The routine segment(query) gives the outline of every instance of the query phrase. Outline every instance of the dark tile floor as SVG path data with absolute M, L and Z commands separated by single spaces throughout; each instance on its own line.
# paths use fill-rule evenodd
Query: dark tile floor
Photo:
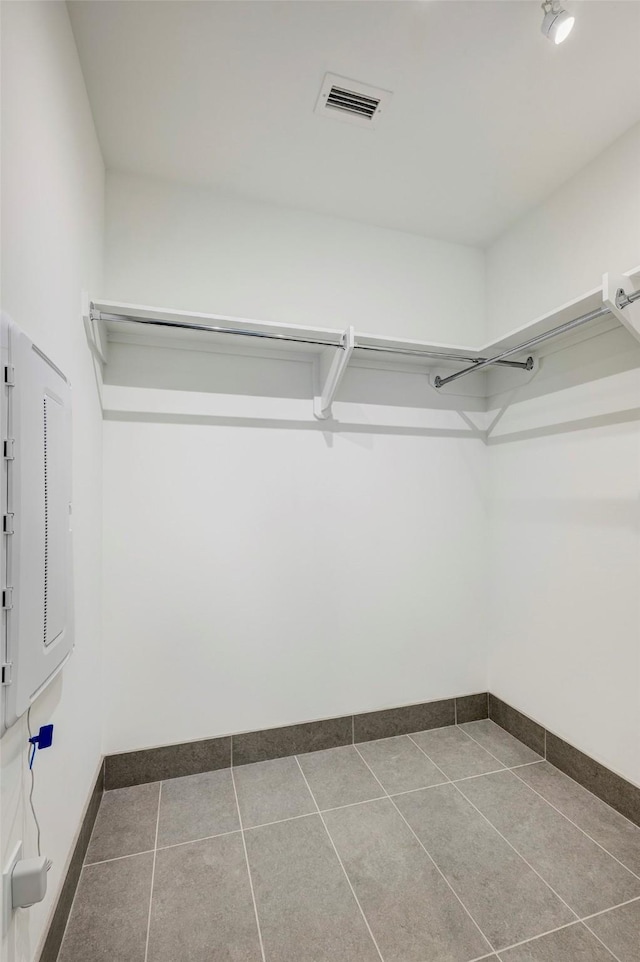
M 640 961 L 640 830 L 493 723 L 486 720 L 107 792 L 102 801 L 58 962 L 384 962 L 468 962 L 485 958 L 507 962 L 634 962 Z

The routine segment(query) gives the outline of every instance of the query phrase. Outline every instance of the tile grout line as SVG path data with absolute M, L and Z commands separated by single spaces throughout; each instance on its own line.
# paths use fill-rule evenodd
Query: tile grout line
M 615 962 L 622 962 L 618 955 L 608 946 L 604 942 L 586 923 L 582 922 L 582 923 L 590 934 L 610 953 Z
M 518 856 L 540 879 L 543 883 L 565 906 L 574 916 L 576 921 L 580 921 L 580 917 L 560 895 L 528 861 L 506 837 L 499 830 L 462 791 L 456 784 L 455 788 L 460 794 L 497 833 L 510 847 Z
M 160 781 L 157 806 L 156 828 L 155 832 L 153 858 L 149 902 L 149 906 L 147 920 L 147 927 L 145 947 L 144 962 L 147 962 L 148 956 L 150 936 L 150 930 L 152 909 L 153 891 L 157 853 L 157 845 L 159 828 L 160 810 L 162 790 L 162 781 Z
M 635 822 L 588 788 L 584 785 L 555 765 L 545 757 L 545 761 L 555 770 L 559 772 L 563 775 L 602 805 L 604 805 L 612 811 L 635 829 L 640 830 L 640 825 Z
M 80 883 L 82 875 L 87 865 L 83 862 L 79 873 L 78 880 L 65 924 L 62 936 L 58 950 L 56 954 L 56 960 L 61 954 L 64 940 L 70 924 L 73 912 L 80 888 Z M 90 844 L 91 837 L 90 835 L 89 842 Z
M 412 736 L 412 734 L 420 734 L 415 732 L 407 735 L 410 740 L 419 750 L 436 768 L 442 774 L 445 779 L 445 784 L 450 783 L 453 781 L 444 771 L 424 749 L 416 742 Z
M 543 883 L 569 910 L 574 915 L 576 920 L 579 920 L 578 915 L 568 904 L 530 863 L 524 857 L 516 848 L 477 807 L 461 790 L 456 782 L 450 782 L 456 790 L 476 811 L 509 846 L 518 856 L 540 879 Z M 427 753 L 418 745 L 422 752 L 429 757 Z M 506 768 L 505 771 L 510 771 Z
M 183 845 L 192 844 L 228 836 L 234 834 L 239 834 L 241 830 L 240 829 L 236 829 L 226 832 L 218 833 L 214 835 L 207 836 L 190 839 L 180 842 L 172 843 L 158 847 L 157 851 L 165 851 L 175 847 L 179 847 Z
M 480 747 L 503 766 L 510 770 L 509 766 L 505 762 L 483 745 L 467 731 L 458 726 L 460 729 L 469 739 Z M 520 767 L 529 764 L 539 763 L 540 762 L 546 760 L 536 752 L 533 753 L 538 756 L 537 759 L 532 762 L 526 763 L 520 763 L 516 766 L 512 767 Z M 517 739 L 504 729 L 501 729 L 517 741 L 520 739 Z M 528 748 L 530 747 L 521 742 L 524 747 Z M 528 750 L 533 752 L 533 748 Z M 493 719 L 487 719 L 491 721 Z
M 640 881 L 640 876 L 630 869 L 619 859 L 594 838 L 585 830 L 580 827 L 579 825 L 566 815 L 532 786 L 523 779 L 514 770 L 514 774 L 518 780 L 532 791 L 555 811 L 576 828 L 587 838 L 618 863 L 635 878 Z
M 295 756 L 298 767 L 313 801 L 316 807 L 317 813 L 321 820 L 327 836 L 334 851 L 354 898 L 373 943 L 380 958 L 381 962 L 385 962 L 384 961 L 381 951 L 351 881 L 335 844 L 328 829 L 315 797 L 300 763 L 298 756 Z
M 428 753 L 414 742 L 419 749 L 429 760 L 433 762 L 434 766 L 438 770 L 442 772 L 443 776 L 446 780 L 445 782 L 434 784 L 436 785 L 422 786 L 421 788 L 408 790 L 403 792 L 394 793 L 394 796 L 390 795 L 386 790 L 382 784 L 360 752 L 356 747 L 358 753 L 364 762 L 371 772 L 373 776 L 380 786 L 385 793 L 385 795 L 381 796 L 371 799 L 367 799 L 360 801 L 340 806 L 335 806 L 331 808 L 320 810 L 314 797 L 307 780 L 302 771 L 303 778 L 309 790 L 315 805 L 316 805 L 317 813 L 321 815 L 326 812 L 337 811 L 345 808 L 352 807 L 358 805 L 367 804 L 371 802 L 382 800 L 388 798 L 393 802 L 393 798 L 396 796 L 402 796 L 402 795 L 414 793 L 418 791 L 426 791 L 432 788 L 438 787 L 441 785 L 450 783 L 454 784 L 460 781 L 464 781 L 479 777 L 482 777 L 486 774 L 494 774 L 492 773 L 483 773 L 479 775 L 475 776 L 467 776 L 460 779 L 449 779 L 428 755 Z M 635 896 L 635 897 L 624 902 L 598 911 L 588 916 L 582 918 L 578 917 L 576 912 L 572 913 L 577 917 L 575 919 L 565 924 L 538 934 L 530 938 L 517 943 L 512 944 L 503 948 L 498 951 L 501 952 L 505 952 L 514 948 L 537 940 L 547 935 L 552 934 L 557 931 L 574 926 L 580 923 L 584 923 L 589 931 L 597 940 L 601 942 L 617 961 L 620 962 L 609 947 L 590 929 L 587 923 L 587 920 L 591 919 L 615 910 L 616 909 L 640 900 L 640 896 Z M 252 826 L 242 829 L 244 832 L 249 831 L 268 826 L 275 824 L 279 824 L 288 821 L 292 820 L 296 820 L 302 818 L 310 817 L 310 815 L 315 813 L 308 813 L 298 816 L 293 816 L 289 818 L 285 819 L 276 820 L 272 822 L 267 823 L 263 823 L 260 825 Z M 498 772 L 503 771 L 511 771 L 515 768 L 521 768 L 539 764 L 544 759 L 539 759 L 532 762 L 522 763 L 510 769 L 508 768 L 504 768 L 497 770 Z M 194 840 L 189 840 L 188 842 L 176 843 L 171 846 L 165 846 L 165 848 L 174 847 L 177 845 L 188 844 L 193 841 L 200 841 L 203 839 L 196 839 Z M 517 851 L 514 846 L 511 846 L 517 853 L 522 860 L 535 872 L 537 871 L 531 867 L 521 855 Z M 489 956 L 485 955 L 472 962 L 479 962 L 483 959 L 489 958 Z M 540 875 L 542 880 L 547 887 L 552 888 L 545 881 Z M 295 757 L 299 767 L 301 769 L 298 757 L 294 756 Z M 414 741 L 410 735 L 404 736 L 410 739 L 410 741 Z M 224 835 L 229 834 L 235 834 L 235 832 L 231 832 L 227 833 L 220 833 Z M 492 826 L 499 835 L 501 834 L 492 824 Z M 461 793 L 467 802 L 469 801 L 463 793 Z M 480 813 L 479 812 L 486 821 L 490 821 Z M 322 820 L 326 830 L 326 825 L 323 818 Z M 337 852 L 336 853 L 342 865 L 341 860 Z M 510 845 L 507 839 L 503 839 Z M 219 836 L 209 836 L 212 837 L 221 837 Z M 403 819 L 402 813 L 399 813 Z M 471 740 L 475 742 L 475 739 L 471 739 Z M 394 803 L 394 807 L 398 808 L 397 807 Z M 570 906 L 567 906 L 571 911 Z M 501 765 L 505 763 L 500 762 Z M 543 798 L 544 801 L 548 801 L 547 800 Z M 419 843 L 422 844 L 418 838 Z M 129 857 L 128 855 L 123 857 Z M 332 843 L 333 845 L 333 841 L 331 838 Z M 135 853 L 138 854 L 143 854 L 141 853 Z M 525 785 L 528 783 L 524 783 Z M 346 869 L 345 872 L 346 875 Z M 355 891 L 354 894 L 355 897 Z
M 360 757 L 371 773 L 383 790 L 396 811 L 417 841 L 450 890 L 491 950 L 495 954 L 495 949 L 492 943 L 482 930 L 460 897 L 455 891 L 453 887 L 427 849 L 396 804 L 392 796 L 389 795 L 371 767 L 355 745 Z M 444 775 L 444 772 L 433 762 L 436 768 Z
M 527 939 L 514 943 L 502 948 L 498 951 L 497 956 L 502 962 L 501 953 L 505 953 L 519 947 L 526 945 L 535 941 L 564 930 L 582 924 L 582 920 L 575 919 L 563 925 L 553 928 L 540 933 Z
M 582 922 L 590 933 L 608 950 L 616 961 L 617 962 L 623 962 L 614 952 L 592 928 L 589 924 L 589 921 L 599 916 L 623 907 L 632 903 L 640 901 L 640 898 L 636 898 L 598 913 L 585 917 Z
M 94 862 L 85 862 L 82 867 L 83 868 L 98 865 L 107 864 L 112 862 L 135 857 L 141 855 L 153 853 L 156 849 L 152 848 L 147 850 L 138 851 L 106 859 L 99 860 Z
M 580 919 L 586 924 L 591 920 L 595 918 L 631 904 L 635 902 L 640 902 L 640 895 L 618 904 L 591 914 Z
M 244 831 L 242 817 L 240 809 L 239 800 L 233 772 L 233 766 L 230 770 L 234 792 L 240 827 L 240 831 L 243 847 L 253 905 L 260 947 L 262 962 L 266 962 L 264 947 L 254 890 Z
M 582 925 L 586 927 L 588 932 L 594 936 L 603 946 L 616 962 L 622 962 L 609 946 L 608 946 L 589 928 L 584 919 L 577 919 L 562 926 L 557 927 L 541 933 L 526 940 L 512 944 L 499 950 L 498 957 L 502 962 L 502 954 L 524 945 L 527 945 L 563 930 Z
M 83 860 L 74 893 L 64 927 L 56 957 L 57 958 L 61 953 L 64 940 L 71 921 L 73 912 L 80 888 L 80 883 L 82 875 L 86 868 L 90 866 L 103 863 L 88 863 Z M 94 823 L 87 845 L 87 852 L 89 847 L 101 805 L 106 791 L 103 790 L 102 795 Z M 153 850 L 149 850 L 144 853 L 133 853 L 136 854 L 148 854 Z M 125 857 L 132 857 L 130 856 L 122 856 Z
M 154 854 L 151 883 L 151 888 L 148 921 L 147 928 L 147 941 L 145 951 L 145 962 L 147 958 L 150 934 L 150 925 L 156 856 L 157 851 L 161 851 L 167 849 L 187 844 L 191 844 L 206 840 L 210 838 L 216 838 L 240 832 L 243 838 L 243 842 L 253 900 L 261 946 L 264 960 L 264 950 L 262 946 L 262 941 L 251 877 L 247 851 L 244 836 L 244 832 L 258 828 L 306 817 L 316 813 L 309 813 L 299 816 L 293 816 L 287 819 L 283 819 L 257 826 L 252 826 L 247 829 L 243 827 L 239 806 L 239 802 L 234 779 L 231 771 L 235 798 L 240 824 L 240 829 L 198 839 L 190 839 L 184 842 L 180 842 L 158 848 L 159 826 L 162 786 L 162 780 L 160 781 L 159 788 L 156 828 L 155 845 L 154 849 L 146 850 L 116 857 L 111 859 L 106 859 L 96 862 L 84 863 L 81 867 L 81 874 L 87 868 L 127 858 L 135 857 L 141 855 L 150 854 L 153 850 Z M 458 787 L 459 792 L 463 797 L 491 826 L 518 855 L 522 860 L 536 874 L 540 877 L 543 882 L 567 907 L 576 917 L 574 920 L 556 928 L 543 932 L 517 943 L 502 948 L 498 950 L 492 948 L 492 952 L 495 952 L 497 958 L 501 960 L 501 954 L 511 950 L 512 949 L 536 941 L 563 929 L 572 927 L 578 924 L 582 923 L 590 934 L 601 944 L 616 962 L 621 962 L 610 947 L 592 930 L 588 923 L 591 920 L 614 911 L 623 907 L 640 901 L 639 895 L 617 904 L 600 910 L 584 917 L 579 917 L 575 911 L 563 900 L 515 848 L 490 821 L 464 794 Z M 354 896 L 369 930 L 371 932 L 368 922 L 346 872 L 344 866 L 335 846 L 322 816 L 323 812 L 328 812 L 384 799 L 388 798 L 392 803 L 432 862 L 452 890 L 453 890 L 426 848 L 406 820 L 395 804 L 394 797 L 389 794 L 382 784 L 369 764 L 360 752 L 356 745 L 355 747 L 358 754 L 370 772 L 385 794 L 372 799 L 366 799 L 362 801 L 348 804 L 327 809 L 321 811 L 311 790 L 300 764 L 298 757 L 294 756 L 314 803 L 329 837 L 332 845 L 349 883 Z M 509 771 L 538 764 L 545 759 L 537 759 L 536 761 L 520 764 L 511 768 L 503 768 L 495 772 L 485 773 L 475 776 L 468 776 L 458 779 L 449 779 L 423 748 L 415 742 L 411 735 L 407 734 L 406 736 L 419 750 L 424 755 L 429 759 L 437 770 L 441 772 L 446 780 L 445 782 L 424 786 L 420 788 L 395 793 L 396 797 L 420 791 L 427 791 L 431 788 L 435 788 L 448 783 L 454 784 L 457 788 L 457 783 L 475 778 L 482 777 L 486 774 L 492 774 L 502 771 Z M 530 789 L 559 814 L 573 825 L 587 837 L 602 849 L 616 861 L 620 861 L 612 855 L 567 816 L 561 812 L 550 802 L 515 773 L 518 778 L 526 787 Z M 72 914 L 78 892 L 79 884 L 76 888 L 61 941 L 61 948 Z M 454 891 L 453 893 L 481 933 L 485 939 L 484 934 L 464 905 L 464 904 Z M 504 764 L 472 737 L 465 732 L 471 740 L 477 744 L 495 758 L 500 764 Z M 473 960 L 470 962 L 480 962 L 491 957 L 488 955 L 484 955 Z M 583 789 L 603 804 L 607 804 L 592 793 L 587 789 Z M 637 878 L 639 877 L 620 862 L 621 866 L 631 873 L 630 874 Z M 635 827 L 637 827 L 620 813 L 615 813 L 619 815 Z M 382 960 L 381 954 L 376 942 L 376 946 Z M 491 944 L 487 938 L 487 942 L 490 946 Z
M 622 812 L 606 801 L 570 775 L 565 772 L 552 762 L 545 759 L 552 768 L 571 780 L 574 784 L 578 785 L 581 789 L 595 799 L 601 804 L 612 810 L 615 814 L 637 830 L 640 831 L 640 824 L 636 823 Z
M 386 741 L 398 738 L 407 737 L 412 733 L 404 731 L 397 731 L 395 734 L 378 736 L 373 738 L 361 738 L 358 742 L 354 742 L 355 745 L 361 745 L 373 742 Z M 440 725 L 432 728 L 424 729 L 420 729 L 417 731 L 434 732 L 447 730 L 457 726 L 455 726 L 451 722 L 450 724 Z M 345 747 L 349 747 L 347 746 L 334 746 L 334 748 Z M 311 752 L 307 752 L 299 754 L 311 754 Z M 334 749 L 325 749 L 329 751 Z

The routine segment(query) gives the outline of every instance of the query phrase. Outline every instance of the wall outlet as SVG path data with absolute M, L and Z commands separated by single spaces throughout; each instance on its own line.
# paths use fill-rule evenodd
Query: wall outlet
M 10 926 L 13 911 L 12 900 L 12 873 L 17 863 L 22 859 L 23 844 L 20 840 L 16 845 L 10 857 L 3 870 L 2 877 L 2 930 L 4 936 L 8 931 Z

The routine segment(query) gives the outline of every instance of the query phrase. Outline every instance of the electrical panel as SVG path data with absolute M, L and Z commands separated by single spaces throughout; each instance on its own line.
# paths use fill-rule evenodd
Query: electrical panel
M 0 728 L 3 732 L 19 718 L 63 667 L 73 648 L 72 548 L 71 539 L 71 389 L 63 372 L 4 314 L 0 320 L 2 464 L 1 491 L 2 542 L 1 561 L 2 607 L 2 698 Z

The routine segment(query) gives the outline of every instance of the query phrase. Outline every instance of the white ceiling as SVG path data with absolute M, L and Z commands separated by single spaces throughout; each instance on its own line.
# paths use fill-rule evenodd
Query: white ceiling
M 474 245 L 487 243 L 640 119 L 640 1 L 566 0 L 577 18 L 573 36 L 557 48 L 539 33 L 542 14 L 537 0 L 382 2 L 293 2 L 109 0 L 78 0 L 68 3 L 106 166 L 219 187 L 223 191 Z M 326 70 L 394 91 L 390 106 L 372 131 L 313 113 Z

